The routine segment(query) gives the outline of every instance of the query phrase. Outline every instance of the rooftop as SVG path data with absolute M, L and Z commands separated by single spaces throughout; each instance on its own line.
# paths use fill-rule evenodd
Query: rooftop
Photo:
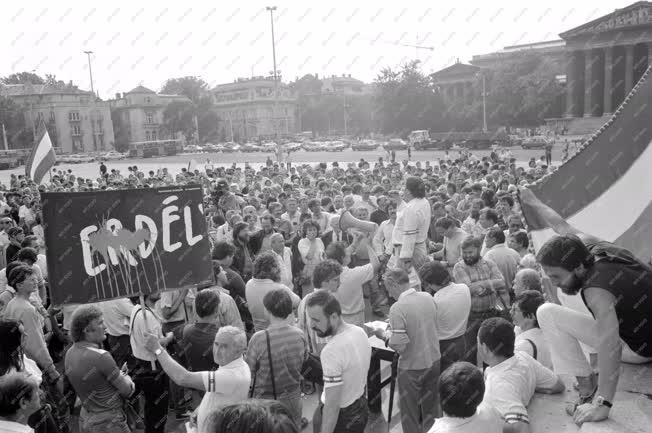
M 4 96 L 18 96 L 41 95 L 61 94 L 74 95 L 92 95 L 92 92 L 81 90 L 71 85 L 67 85 L 62 87 L 56 86 L 50 86 L 43 84 L 14 84 L 4 85 L 0 84 L 0 94 Z

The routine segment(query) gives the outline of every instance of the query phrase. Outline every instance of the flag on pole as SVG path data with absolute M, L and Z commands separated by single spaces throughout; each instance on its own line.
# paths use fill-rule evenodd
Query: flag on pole
M 45 175 L 55 165 L 56 157 L 52 143 L 44 123 L 41 123 L 40 128 L 39 138 L 35 143 L 31 151 L 30 155 L 26 164 L 25 173 L 28 178 L 32 179 L 35 183 L 39 184 Z
M 650 67 L 608 122 L 585 143 L 582 148 L 556 171 L 527 187 L 538 200 L 521 199 L 521 207 L 536 251 L 556 232 L 547 222 L 542 204 L 546 205 L 558 213 L 572 226 L 582 232 L 616 244 L 629 250 L 646 264 L 652 256 L 652 127 L 650 121 L 652 117 L 652 84 Z

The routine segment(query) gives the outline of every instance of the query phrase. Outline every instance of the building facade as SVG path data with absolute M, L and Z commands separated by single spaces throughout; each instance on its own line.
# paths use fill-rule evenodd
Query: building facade
M 473 98 L 477 97 L 474 91 L 476 84 L 480 78 L 479 74 L 482 69 L 478 66 L 462 63 L 458 62 L 448 67 L 434 73 L 431 76 L 432 82 L 436 85 L 448 104 L 461 104 L 468 105 L 472 103 Z
M 297 133 L 297 100 L 287 85 L 278 80 L 277 96 L 275 99 L 275 82 L 274 77 L 254 77 L 249 79 L 239 78 L 235 82 L 216 86 L 212 91 L 215 109 L 219 119 L 218 131 L 220 136 L 229 141 L 243 141 L 270 139 L 278 136 L 291 135 Z
M 333 75 L 321 79 L 322 85 L 321 92 L 324 94 L 329 94 L 333 93 L 348 96 L 359 96 L 371 94 L 372 87 L 358 79 L 351 77 L 351 74 L 339 76 Z
M 42 120 L 46 126 L 54 146 L 61 153 L 100 152 L 114 149 L 114 134 L 109 103 L 96 98 L 91 92 L 83 91 L 70 86 L 56 87 L 39 84 L 14 84 L 0 86 L 0 94 L 10 98 L 24 109 L 26 125 L 33 130 L 37 130 Z
M 116 126 L 116 141 L 122 149 L 128 147 L 129 143 L 162 140 L 174 138 L 164 127 L 164 109 L 172 101 L 192 102 L 186 96 L 159 94 L 143 86 L 139 86 L 123 94 L 116 94 L 116 99 L 110 101 Z
M 456 64 L 432 74 L 433 79 L 441 88 L 448 100 L 466 100 L 474 79 L 474 67 L 493 70 L 524 55 L 535 55 L 549 64 L 547 70 L 552 71 L 560 84 L 565 85 L 564 108 L 557 117 L 545 120 L 551 130 L 572 135 L 589 133 L 599 128 L 617 108 L 652 63 L 652 2 L 640 1 L 560 34 L 560 40 L 540 42 L 507 47 L 497 52 L 472 56 L 471 65 Z M 489 98 L 492 92 L 488 87 L 487 92 Z

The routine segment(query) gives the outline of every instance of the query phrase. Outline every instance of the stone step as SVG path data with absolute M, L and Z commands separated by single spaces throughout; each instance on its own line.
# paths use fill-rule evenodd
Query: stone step
M 568 125 L 567 135 L 580 135 L 591 134 L 597 131 L 601 127 L 609 120 L 610 116 L 603 116 L 599 117 L 574 118 Z

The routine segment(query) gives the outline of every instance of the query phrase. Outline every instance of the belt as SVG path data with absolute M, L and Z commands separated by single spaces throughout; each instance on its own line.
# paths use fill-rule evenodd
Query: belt
M 420 245 L 425 243 L 425 241 L 421 241 L 419 242 L 415 242 L 414 245 Z M 400 247 L 403 245 L 401 244 L 393 244 L 394 248 Z

